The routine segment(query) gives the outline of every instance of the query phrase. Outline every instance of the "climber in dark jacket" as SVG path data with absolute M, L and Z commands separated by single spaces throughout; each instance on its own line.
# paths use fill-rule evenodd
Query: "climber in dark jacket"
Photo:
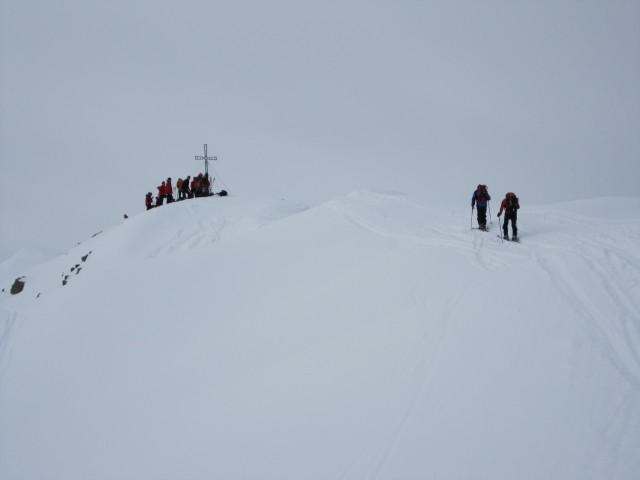
M 472 210 L 477 204 L 477 217 L 479 229 L 486 230 L 486 216 L 488 201 L 492 200 L 488 192 L 486 185 L 478 185 L 477 189 L 473 193 L 471 202 Z

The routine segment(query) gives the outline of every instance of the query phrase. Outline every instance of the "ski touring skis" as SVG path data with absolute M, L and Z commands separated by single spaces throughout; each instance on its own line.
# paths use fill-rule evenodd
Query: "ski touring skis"
M 518 238 L 514 239 L 510 239 L 507 237 L 502 237 L 499 235 L 495 235 L 499 238 L 505 241 L 508 241 L 516 243 L 520 243 L 520 239 Z

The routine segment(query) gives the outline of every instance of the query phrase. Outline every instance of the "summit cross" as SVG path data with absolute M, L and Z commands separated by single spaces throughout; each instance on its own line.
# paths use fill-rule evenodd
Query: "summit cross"
M 197 160 L 204 160 L 205 162 L 205 173 L 208 178 L 208 172 L 209 160 L 217 161 L 217 157 L 216 156 L 210 157 L 207 155 L 207 144 L 204 144 L 204 156 L 195 156 L 196 161 Z

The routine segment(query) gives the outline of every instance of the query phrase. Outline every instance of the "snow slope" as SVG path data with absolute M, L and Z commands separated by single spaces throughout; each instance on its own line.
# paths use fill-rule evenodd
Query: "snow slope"
M 23 247 L 12 257 L 6 261 L 0 264 L 0 281 L 3 285 L 8 282 L 12 282 L 24 272 L 35 265 L 38 265 L 55 257 L 56 255 L 39 249 L 27 247 Z
M 635 479 L 640 471 L 640 217 L 640 198 L 607 198 L 540 207 L 522 204 L 520 219 L 522 244 L 501 243 L 495 219 L 489 233 L 469 230 L 469 211 L 430 207 L 394 192 L 360 191 L 311 209 L 287 201 L 236 197 L 196 199 L 139 214 L 81 244 L 66 255 L 27 270 L 24 293 L 0 296 L 0 473 L 2 479 L 437 479 Z

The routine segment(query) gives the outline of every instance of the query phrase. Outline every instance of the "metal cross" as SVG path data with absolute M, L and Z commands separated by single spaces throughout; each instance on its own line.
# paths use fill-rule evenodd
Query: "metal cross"
M 195 156 L 196 161 L 197 160 L 204 160 L 205 162 L 205 173 L 208 178 L 208 170 L 209 160 L 213 160 L 216 161 L 218 157 L 215 156 L 210 158 L 207 154 L 207 144 L 204 144 L 204 156 Z

